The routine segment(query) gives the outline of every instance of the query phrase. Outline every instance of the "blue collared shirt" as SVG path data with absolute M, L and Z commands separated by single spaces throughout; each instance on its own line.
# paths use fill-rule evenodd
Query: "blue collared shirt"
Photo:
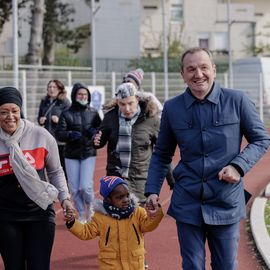
M 245 216 L 245 204 L 243 186 L 243 181 L 233 184 L 218 180 L 218 174 L 221 169 L 229 164 L 235 165 L 243 177 L 262 156 L 268 149 L 270 142 L 270 138 L 261 121 L 253 103 L 242 91 L 222 88 L 215 82 L 212 92 L 203 100 L 197 100 L 188 89 L 182 94 L 171 99 L 165 103 L 162 115 L 160 130 L 156 146 L 151 159 L 145 193 L 150 194 L 154 193 L 159 194 L 166 172 L 167 166 L 171 161 L 177 145 L 180 149 L 181 159 L 174 170 L 175 184 L 168 213 L 179 221 L 200 226 L 203 222 L 210 224 L 233 224 Z M 241 151 L 241 143 L 244 135 L 249 144 Z

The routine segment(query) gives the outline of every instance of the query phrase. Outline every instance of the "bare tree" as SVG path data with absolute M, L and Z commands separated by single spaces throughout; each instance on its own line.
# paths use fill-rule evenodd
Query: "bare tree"
M 44 17 L 43 34 L 44 47 L 43 64 L 48 65 L 52 65 L 55 60 L 55 50 L 56 44 L 61 44 L 71 51 L 75 53 L 79 50 L 89 35 L 89 27 L 77 27 L 76 29 L 72 29 L 70 26 L 74 20 L 75 12 L 74 2 L 71 4 L 61 0 L 45 0 L 46 12 Z
M 30 35 L 30 39 L 28 49 L 28 53 L 26 57 L 27 63 L 30 64 L 35 65 L 39 64 L 41 59 L 42 41 L 43 23 L 45 10 L 44 5 L 44 1 L 46 0 L 34 0 L 34 4 L 32 12 L 31 31 Z

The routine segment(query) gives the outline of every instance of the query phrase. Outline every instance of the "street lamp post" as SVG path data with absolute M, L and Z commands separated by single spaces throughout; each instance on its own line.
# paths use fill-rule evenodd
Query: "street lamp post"
M 96 39 L 95 22 L 95 0 L 91 0 L 91 36 L 92 58 L 92 85 L 95 86 L 96 86 Z
M 18 88 L 18 13 L 17 0 L 12 0 L 12 5 L 13 23 L 13 81 L 14 87 Z
M 229 67 L 229 87 L 232 88 L 233 88 L 233 73 L 232 58 L 231 41 L 231 27 L 232 23 L 231 19 L 230 4 L 230 0 L 227 0 L 227 14 L 228 32 L 228 49 Z
M 163 31 L 163 57 L 164 75 L 164 96 L 166 101 L 168 98 L 168 53 L 167 34 L 167 29 L 165 8 L 165 4 L 164 0 L 161 0 L 162 10 Z

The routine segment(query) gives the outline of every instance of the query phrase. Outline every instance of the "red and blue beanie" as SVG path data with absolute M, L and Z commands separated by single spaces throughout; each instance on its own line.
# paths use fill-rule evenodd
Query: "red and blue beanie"
M 100 194 L 105 198 L 107 198 L 111 192 L 112 192 L 114 188 L 121 184 L 129 185 L 121 178 L 116 176 L 105 176 L 100 179 Z

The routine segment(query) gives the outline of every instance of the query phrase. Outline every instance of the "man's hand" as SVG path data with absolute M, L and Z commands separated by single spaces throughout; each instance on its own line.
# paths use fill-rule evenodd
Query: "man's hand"
M 218 173 L 219 180 L 221 180 L 225 181 L 229 183 L 236 183 L 240 181 L 240 177 L 241 178 L 239 173 L 235 167 L 231 165 L 229 165 L 225 167 Z
M 147 197 L 145 207 L 148 214 L 150 218 L 155 216 L 157 211 L 159 207 L 158 203 L 159 199 L 159 198 L 157 194 L 152 194 Z
M 93 141 L 95 146 L 99 146 L 100 144 L 101 137 L 102 135 L 102 131 L 99 131 L 99 133 L 98 131 L 94 137 L 94 141 Z

